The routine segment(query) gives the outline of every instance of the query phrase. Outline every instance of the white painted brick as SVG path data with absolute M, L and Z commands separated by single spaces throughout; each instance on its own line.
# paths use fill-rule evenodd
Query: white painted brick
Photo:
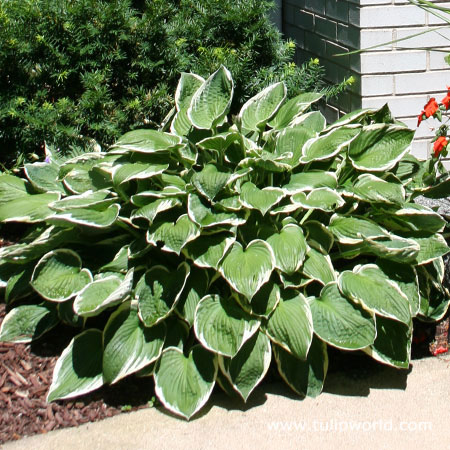
M 405 123 L 410 129 L 416 130 L 415 135 L 415 139 L 430 139 L 435 137 L 435 130 L 442 124 L 437 120 L 432 118 L 426 119 L 428 120 L 422 122 L 418 128 L 417 126 L 418 120 L 417 116 L 412 118 L 404 118 L 400 120 Z
M 431 154 L 431 147 L 429 141 L 419 140 L 414 140 L 412 143 L 411 148 L 411 152 L 414 156 L 418 158 L 418 159 L 425 160 L 429 159 Z
M 438 70 L 445 69 L 450 70 L 450 66 L 448 65 L 444 59 L 447 54 L 448 53 L 432 51 L 430 52 L 429 53 L 429 68 L 432 70 Z M 450 47 L 447 52 L 450 53 Z M 450 80 L 449 83 L 450 85 Z
M 450 44 L 450 27 L 430 28 L 429 32 L 414 37 L 408 38 L 408 37 L 421 32 L 424 31 L 424 27 L 418 27 L 416 28 L 411 28 L 399 29 L 396 31 L 397 39 L 409 38 L 395 44 L 396 48 L 410 48 L 431 47 L 435 48 L 440 47 L 448 47 Z
M 369 76 L 361 76 L 361 95 L 365 96 L 394 95 L 394 75 L 371 75 Z
M 392 73 L 414 71 L 424 70 L 426 67 L 426 51 L 401 51 L 397 52 L 391 52 L 361 53 L 361 74 L 380 73 Z
M 428 100 L 428 96 L 424 95 L 417 96 L 409 96 L 387 97 L 367 97 L 362 99 L 362 108 L 371 107 L 380 107 L 387 103 L 388 103 L 393 115 L 401 120 L 402 117 L 412 117 L 417 114 L 418 115 Z
M 394 38 L 392 29 L 360 29 L 360 41 L 361 49 L 367 49 L 371 47 L 378 46 L 373 51 L 388 50 L 393 49 L 393 44 L 388 42 L 392 42 Z M 381 45 L 381 44 L 389 43 L 386 45 Z
M 431 13 L 427 13 L 428 17 L 427 16 L 428 22 L 426 22 L 430 25 L 442 25 L 447 23 L 433 14 Z M 434 3 L 439 3 L 439 6 L 447 8 L 450 8 L 450 2 L 446 2 L 442 3 L 443 2 L 436 2 Z M 438 11 L 439 14 L 445 17 L 450 18 L 448 13 L 440 12 Z
M 370 6 L 361 8 L 360 13 L 360 25 L 362 28 L 383 27 L 389 27 L 408 26 L 421 25 L 425 24 L 425 12 L 421 9 L 415 6 Z
M 437 97 L 439 99 L 441 94 L 438 91 L 445 91 L 446 87 L 445 80 L 450 84 L 450 70 L 445 71 L 437 71 L 402 74 L 395 75 L 395 94 L 422 93 L 430 93 L 434 95 L 438 94 Z M 445 96 L 445 93 L 441 95 Z

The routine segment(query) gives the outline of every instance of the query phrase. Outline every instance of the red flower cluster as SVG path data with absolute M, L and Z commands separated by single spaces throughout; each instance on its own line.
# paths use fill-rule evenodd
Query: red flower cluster
M 421 121 L 432 116 L 439 110 L 439 106 L 434 97 L 432 97 L 425 106 L 424 109 L 418 117 L 418 126 L 420 125 Z
M 434 143 L 433 150 L 434 148 L 434 156 L 437 158 L 442 151 L 447 147 L 448 143 L 447 137 L 441 136 L 439 137 L 438 137 Z
M 448 110 L 450 106 L 450 86 L 447 86 L 448 91 L 446 95 L 442 100 L 441 102 L 444 106 L 446 110 Z

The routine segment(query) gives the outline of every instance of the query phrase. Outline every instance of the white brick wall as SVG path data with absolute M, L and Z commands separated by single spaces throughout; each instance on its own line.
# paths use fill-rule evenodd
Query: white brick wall
M 404 0 L 283 0 L 283 30 L 286 36 L 296 40 L 298 48 L 298 63 L 312 57 L 318 57 L 326 70 L 328 80 L 336 83 L 351 75 L 358 81 L 325 111 L 328 119 L 333 121 L 340 114 L 356 108 L 381 106 L 388 102 L 394 115 L 412 128 L 416 128 L 418 115 L 429 98 L 434 96 L 439 100 L 445 95 L 446 85 L 450 85 L 450 69 L 444 60 L 445 52 L 423 50 L 427 47 L 450 51 L 450 27 L 443 26 L 443 21 Z M 417 130 L 413 150 L 416 155 L 425 157 L 430 150 L 430 140 L 434 135 L 433 124 L 428 120 Z M 357 55 L 336 57 L 335 54 L 363 48 L 368 51 Z M 425 30 L 432 30 L 405 41 L 391 42 Z M 450 7 L 450 1 L 433 0 L 440 5 Z

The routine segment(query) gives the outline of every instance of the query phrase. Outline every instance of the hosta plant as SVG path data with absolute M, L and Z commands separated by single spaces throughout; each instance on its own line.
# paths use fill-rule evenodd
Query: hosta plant
M 65 161 L 48 153 L 46 161 L 24 166 L 24 179 L 6 174 L 0 176 L 0 221 L 29 223 L 29 233 L 18 243 L 0 250 L 0 280 L 9 312 L 1 325 L 0 340 L 25 343 L 39 338 L 62 321 L 80 329 L 59 358 L 47 400 L 51 401 L 78 396 L 133 374 L 154 377 L 156 394 L 167 409 L 188 419 L 206 403 L 216 384 L 246 400 L 273 364 L 290 387 L 301 396 L 320 394 L 328 368 L 327 346 L 353 351 L 362 350 L 381 362 L 401 369 L 409 366 L 413 317 L 434 321 L 445 314 L 450 301 L 443 285 L 443 256 L 450 250 L 442 234 L 447 222 L 437 213 L 412 201 L 417 194 L 433 196 L 448 192 L 448 185 L 426 186 L 423 164 L 408 153 L 413 131 L 391 119 L 388 109 L 355 111 L 329 126 L 320 112 L 309 110 L 321 94 L 303 93 L 287 102 L 284 83 L 273 84 L 249 100 L 234 118 L 227 115 L 233 96 L 233 79 L 224 66 L 206 80 L 196 75 L 183 73 L 176 92 L 176 112 L 160 130 L 135 130 L 124 135 L 105 153 L 89 153 Z

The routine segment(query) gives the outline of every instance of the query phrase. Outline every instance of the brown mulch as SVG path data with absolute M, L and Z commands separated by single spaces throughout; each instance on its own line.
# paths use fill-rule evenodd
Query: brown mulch
M 151 406 L 154 389 L 152 378 L 129 378 L 113 386 L 105 387 L 91 394 L 77 399 L 47 403 L 46 396 L 51 383 L 53 370 L 59 355 L 77 331 L 61 325 L 47 335 L 44 339 L 30 345 L 0 342 L 0 444 L 26 436 L 97 421 L 127 411 L 131 411 Z M 0 303 L 0 325 L 5 315 L 5 304 Z

